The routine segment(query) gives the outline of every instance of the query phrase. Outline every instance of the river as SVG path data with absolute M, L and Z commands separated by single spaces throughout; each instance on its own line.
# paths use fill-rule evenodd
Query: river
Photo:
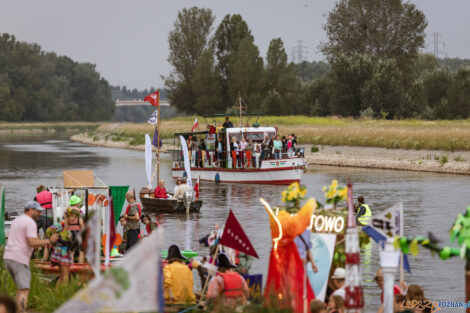
M 146 184 L 143 152 L 86 146 L 69 140 L 66 134 L 57 133 L 45 135 L 0 135 L 0 183 L 6 184 L 6 211 L 21 211 L 25 202 L 34 197 L 37 184 L 49 185 L 54 181 L 61 178 L 63 169 L 90 169 L 107 185 L 129 185 L 137 190 Z M 404 233 L 408 235 L 426 235 L 429 229 L 447 245 L 448 231 L 458 213 L 463 212 L 470 203 L 470 177 L 427 173 L 314 166 L 303 176 L 302 183 L 308 188 L 308 196 L 324 201 L 321 188 L 335 179 L 344 184 L 350 178 L 354 185 L 354 194 L 364 196 L 374 212 L 378 212 L 400 201 L 404 203 Z M 202 182 L 199 196 L 204 202 L 201 213 L 191 215 L 188 221 L 185 216 L 159 216 L 166 228 L 166 247 L 173 243 L 199 250 L 198 239 L 209 233 L 216 223 L 224 224 L 228 211 L 232 208 L 261 258 L 253 263 L 252 272 L 266 274 L 271 243 L 268 217 L 258 198 L 262 196 L 272 204 L 279 204 L 282 186 L 220 184 Z M 464 261 L 458 258 L 443 261 L 421 248 L 418 257 L 410 256 L 412 274 L 405 273 L 407 284 L 418 284 L 424 287 L 425 295 L 432 300 L 464 300 Z M 378 268 L 378 247 L 373 243 L 372 258 L 366 256 L 367 250 L 362 256 L 363 281 L 365 286 L 366 313 L 375 311 L 380 304 L 380 292 L 372 278 Z M 172 190 L 173 186 L 168 155 L 163 155 L 161 175 L 167 182 L 167 189 Z

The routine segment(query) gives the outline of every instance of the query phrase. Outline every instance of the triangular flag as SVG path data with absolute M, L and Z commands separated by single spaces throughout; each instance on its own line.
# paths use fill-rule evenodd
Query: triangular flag
M 398 235 L 400 235 L 400 229 L 402 221 L 402 217 L 403 207 L 402 203 L 398 203 L 387 209 L 377 214 L 375 214 L 371 217 L 370 226 L 377 232 L 381 234 L 386 237 L 393 238 Z
M 158 130 L 156 125 L 155 129 L 154 134 L 152 141 L 152 145 L 156 147 L 157 147 L 157 138 L 159 143 L 160 149 L 162 146 L 162 140 L 160 139 L 159 139 L 158 135 Z
M 119 219 L 121 215 L 123 206 L 126 200 L 125 195 L 129 188 L 129 186 L 109 186 L 110 192 L 113 198 L 114 218 L 115 224 L 117 225 L 119 221 Z
M 154 111 L 150 117 L 149 116 L 148 123 L 151 124 L 153 126 L 155 126 L 157 123 L 158 116 L 158 112 L 156 109 L 155 113 Z
M 198 175 L 198 178 L 194 187 L 196 201 L 197 200 L 199 199 L 199 183 L 200 179 Z
M 151 103 L 152 106 L 159 106 L 159 90 L 149 95 L 144 98 L 144 101 Z
M 194 132 L 197 128 L 199 124 L 198 123 L 198 119 L 197 116 L 194 122 L 192 127 L 191 132 Z
M 230 211 L 227 220 L 224 227 L 224 231 L 220 240 L 219 244 L 239 251 L 252 256 L 259 258 L 255 250 L 240 224 L 231 210 Z

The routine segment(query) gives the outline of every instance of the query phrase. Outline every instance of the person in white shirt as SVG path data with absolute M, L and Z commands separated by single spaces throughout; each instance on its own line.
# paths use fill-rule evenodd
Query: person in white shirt
M 335 290 L 330 297 L 333 296 L 339 296 L 345 299 L 345 284 L 346 272 L 344 268 L 336 268 L 333 274 L 332 278 L 336 289 Z

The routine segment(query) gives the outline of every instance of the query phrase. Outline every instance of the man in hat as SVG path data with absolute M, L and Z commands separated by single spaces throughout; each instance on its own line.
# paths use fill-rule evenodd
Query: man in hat
M 235 310 L 236 308 L 247 304 L 249 295 L 249 290 L 245 279 L 239 274 L 232 270 L 237 267 L 232 264 L 224 253 L 220 253 L 217 258 L 218 272 L 215 277 L 212 278 L 209 284 L 207 295 L 208 304 L 213 307 L 215 312 L 221 312 L 225 307 L 231 310 Z
M 345 284 L 346 272 L 344 268 L 336 268 L 331 278 L 333 279 L 335 290 L 331 295 L 332 296 L 339 296 L 345 299 Z
M 14 220 L 11 225 L 7 244 L 4 253 L 4 260 L 5 266 L 17 287 L 16 302 L 20 312 L 26 311 L 31 278 L 30 266 L 30 259 L 34 248 L 49 245 L 57 242 L 59 235 L 55 234 L 48 239 L 39 239 L 37 236 L 37 226 L 36 222 L 44 209 L 35 201 L 26 202 L 24 209 L 24 214 Z
M 196 304 L 196 298 L 193 292 L 193 275 L 188 266 L 183 262 L 187 260 L 182 254 L 177 244 L 169 247 L 167 257 L 169 264 L 163 268 L 164 284 L 164 296 L 166 304 L 175 304 L 177 305 Z

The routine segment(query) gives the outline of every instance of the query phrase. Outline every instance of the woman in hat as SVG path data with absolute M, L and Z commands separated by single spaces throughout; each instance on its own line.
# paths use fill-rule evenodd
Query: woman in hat
M 70 209 L 74 211 L 77 218 L 73 218 L 70 224 L 69 225 L 69 229 L 74 235 L 78 237 L 79 232 L 86 227 L 82 216 L 81 215 L 81 211 L 79 206 L 82 201 L 81 198 L 75 195 L 72 195 L 69 202 L 70 208 Z M 85 255 L 83 250 L 81 247 L 77 247 L 79 254 L 78 259 L 78 263 L 85 263 Z M 73 256 L 74 256 L 76 251 L 74 251 L 72 255 Z
M 143 213 L 141 217 L 141 221 L 146 227 L 147 235 L 150 235 L 152 231 L 157 229 L 159 225 L 158 222 L 155 221 L 155 222 L 151 220 L 151 218 L 148 213 Z
M 167 257 L 169 264 L 163 268 L 164 286 L 164 293 L 165 303 L 179 305 L 196 304 L 196 298 L 193 292 L 193 275 L 188 266 L 183 262 L 187 260 L 182 254 L 177 244 L 169 247 Z
M 173 195 L 176 194 L 177 191 L 180 185 L 182 184 L 183 180 L 181 177 L 178 177 L 176 180 L 176 184 L 174 188 Z
M 208 287 L 207 297 L 209 305 L 213 306 L 213 312 L 222 312 L 223 309 L 235 310 L 239 307 L 247 304 L 249 295 L 249 290 L 246 281 L 241 275 L 234 271 L 236 265 L 232 264 L 224 253 L 220 253 L 217 258 L 218 272 L 211 280 Z

